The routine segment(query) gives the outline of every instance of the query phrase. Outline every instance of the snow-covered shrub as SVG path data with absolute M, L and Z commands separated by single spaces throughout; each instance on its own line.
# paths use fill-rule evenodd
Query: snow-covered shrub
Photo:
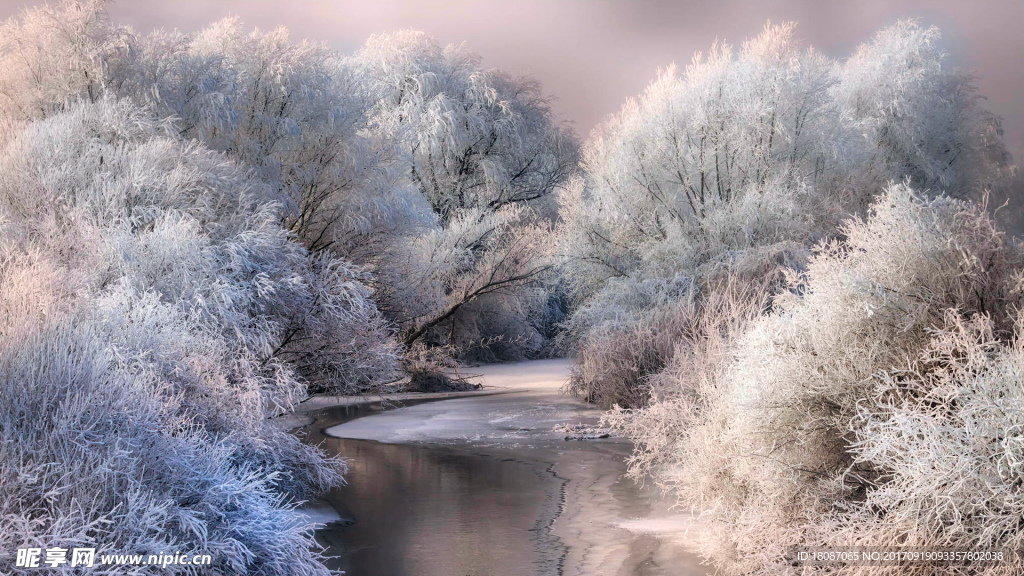
M 561 346 L 575 352 L 576 358 L 567 392 L 605 407 L 635 408 L 660 395 L 662 371 L 685 361 L 693 353 L 689 347 L 702 345 L 706 327 L 725 310 L 746 309 L 741 303 L 746 299 L 751 308 L 761 310 L 764 299 L 781 285 L 783 270 L 795 262 L 801 262 L 805 251 L 798 247 L 777 246 L 766 250 L 753 250 L 736 254 L 737 260 L 699 268 L 693 277 L 655 278 L 645 280 L 635 277 L 609 279 L 605 288 L 574 313 L 562 326 L 563 330 L 558 339 Z
M 291 511 L 294 504 L 283 492 L 285 470 L 275 470 L 252 458 L 236 436 L 207 431 L 174 384 L 110 343 L 104 325 L 83 309 L 73 316 L 57 312 L 42 319 L 37 307 L 16 318 L 7 317 L 0 339 L 0 481 L 3 489 L 0 498 L 0 561 L 8 574 L 31 574 L 39 568 L 15 568 L 14 553 L 20 547 L 96 547 L 98 553 L 160 554 L 172 550 L 193 554 L 210 553 L 214 562 L 207 574 L 329 574 L 320 562 L 307 520 Z M 335 484 L 340 467 L 296 443 L 291 449 L 323 469 L 320 474 Z M 193 573 L 181 565 L 167 568 L 141 568 L 139 573 Z M 102 574 L 123 574 L 124 566 L 101 566 L 90 571 Z M 81 569 L 64 565 L 52 573 L 81 574 Z M 8 259 L 4 276 L 13 271 Z
M 717 284 L 700 292 L 700 299 L 694 297 L 687 302 L 689 315 L 682 327 L 673 336 L 674 348 L 662 370 L 646 375 L 647 403 L 643 409 L 624 409 L 621 404 L 605 415 L 606 422 L 637 443 L 629 460 L 630 475 L 640 482 L 653 473 L 659 482 L 666 482 L 678 462 L 677 442 L 706 416 L 705 412 L 716 397 L 716 388 L 723 369 L 727 366 L 732 343 L 746 328 L 749 322 L 758 318 L 769 308 L 774 287 L 769 278 L 757 284 L 729 274 L 716 279 Z
M 379 383 L 394 363 L 392 344 L 361 280 L 363 274 L 349 264 L 310 254 L 279 225 L 280 203 L 275 192 L 219 155 L 179 139 L 126 102 L 103 101 L 95 105 L 75 105 L 57 118 L 34 124 L 13 139 L 0 160 L 6 224 L 40 249 L 59 254 L 76 245 L 71 261 L 96 288 L 123 282 L 138 291 L 154 290 L 165 298 L 196 309 L 198 318 L 220 331 L 264 369 L 280 361 L 282 351 L 310 377 L 325 371 L 348 376 L 349 381 L 329 385 L 339 387 Z M 290 375 L 282 380 L 274 403 L 286 408 L 304 390 Z M 316 340 L 317 349 L 309 348 L 309 340 Z M 375 362 L 368 361 L 367 354 L 378 356 Z
M 691 317 L 695 306 L 695 288 L 691 278 L 678 277 L 662 280 L 636 281 L 632 279 L 611 279 L 605 289 L 572 316 L 563 327 L 559 340 L 561 347 L 576 351 L 576 360 L 567 390 L 574 395 L 607 407 L 614 405 L 632 407 L 642 405 L 648 394 L 644 381 L 647 376 L 661 370 L 674 351 L 675 341 L 684 330 L 684 326 Z M 578 341 L 573 340 L 574 335 L 581 335 Z
M 798 545 L 1019 545 L 1019 529 L 986 517 L 986 510 L 1007 510 L 1003 494 L 1013 493 L 1020 479 L 1001 457 L 1013 442 L 1009 435 L 1002 448 L 992 432 L 1001 420 L 981 426 L 983 406 L 994 416 L 1006 386 L 1019 386 L 1008 373 L 1017 344 L 1005 344 L 1009 360 L 984 357 L 990 347 L 1011 341 L 1020 298 L 1016 279 L 1023 261 L 1016 247 L 1007 244 L 983 209 L 946 197 L 926 198 L 905 185 L 892 185 L 872 206 L 868 220 L 856 219 L 841 229 L 844 240 L 822 244 L 803 274 L 791 274 L 788 290 L 775 298 L 771 314 L 756 320 L 709 362 L 697 362 L 699 386 L 685 370 L 664 373 L 659 388 L 665 396 L 625 425 L 640 443 L 634 472 L 650 471 L 684 503 L 704 512 L 701 551 L 728 573 L 790 573 L 787 553 Z M 969 487 L 957 480 L 981 482 L 982 477 L 992 483 L 983 493 L 994 499 L 957 502 Z M 983 462 L 974 457 L 992 450 L 993 458 Z
M 301 298 L 282 311 L 294 311 L 287 319 L 280 342 L 274 352 L 274 357 L 292 366 L 307 382 L 311 393 L 320 392 L 353 394 L 381 388 L 398 378 L 397 361 L 398 345 L 393 341 L 390 327 L 378 310 L 372 298 L 372 289 L 368 287 L 370 276 L 362 269 L 332 255 L 322 253 L 309 255 L 303 273 L 303 282 L 307 288 Z
M 165 302 L 154 292 L 139 294 L 122 282 L 91 299 L 85 270 L 70 267 L 66 257 L 91 246 L 70 246 L 57 255 L 26 244 L 5 225 L 0 232 L 0 475 L 0 560 L 7 573 L 28 574 L 37 569 L 14 569 L 14 552 L 21 547 L 96 547 L 101 552 L 157 554 L 170 550 L 211 554 L 215 562 L 209 573 L 326 574 L 316 555 L 308 523 L 290 511 L 294 498 L 338 484 L 343 465 L 269 424 L 257 393 L 234 389 L 229 380 L 245 375 L 232 366 L 235 351 L 223 337 L 174 303 Z M 98 573 L 122 573 L 123 567 L 95 568 Z M 57 573 L 81 573 L 64 565 Z M 165 573 L 187 573 L 182 566 Z
M 991 319 L 983 315 L 968 317 L 950 309 L 943 324 L 934 329 L 928 345 L 910 365 L 879 374 L 869 403 L 864 403 L 851 424 L 856 436 L 851 448 L 854 469 L 872 469 L 878 476 L 864 496 L 852 504 L 847 515 L 822 520 L 808 532 L 809 541 L 817 545 L 851 544 L 865 546 L 903 545 L 930 549 L 1003 550 L 1006 559 L 986 565 L 955 566 L 947 570 L 952 574 L 1012 574 L 1024 571 L 1024 531 L 1021 527 L 1023 471 L 1021 467 L 1024 415 L 1024 358 L 1021 346 L 1022 326 L 1018 322 L 1012 343 L 997 336 Z M 908 562 L 884 571 L 848 571 L 855 574 L 931 574 L 930 567 Z

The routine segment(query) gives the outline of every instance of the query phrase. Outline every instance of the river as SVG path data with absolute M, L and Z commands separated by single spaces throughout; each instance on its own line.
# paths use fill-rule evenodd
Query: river
M 400 406 L 364 405 L 332 408 L 315 413 L 316 421 L 306 428 L 308 439 L 349 460 L 348 485 L 331 492 L 324 504 L 345 519 L 318 531 L 317 536 L 331 558 L 329 565 L 354 576 L 520 576 L 533 575 L 685 576 L 711 574 L 685 546 L 691 515 L 670 509 L 670 503 L 656 490 L 624 477 L 631 445 L 623 439 L 569 440 L 551 429 L 559 423 L 596 424 L 601 412 L 558 393 L 568 376 L 568 363 L 562 360 L 544 360 L 476 368 L 489 394 L 429 402 L 406 401 Z

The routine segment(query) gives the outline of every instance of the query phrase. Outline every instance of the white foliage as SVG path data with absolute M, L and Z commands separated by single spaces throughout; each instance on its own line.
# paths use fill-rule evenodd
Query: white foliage
M 833 139 L 838 129 L 838 114 L 826 94 L 835 81 L 832 63 L 812 50 L 800 51 L 793 39 L 793 26 L 769 27 L 760 37 L 745 44 L 737 54 L 727 45 L 716 45 L 707 56 L 698 55 L 681 76 L 674 66 L 663 71 L 638 99 L 630 100 L 620 112 L 596 130 L 584 150 L 585 186 L 565 209 L 569 242 L 566 251 L 572 278 L 621 276 L 639 268 L 653 267 L 655 274 L 686 272 L 726 252 L 788 240 L 804 241 L 820 228 L 822 216 L 815 207 L 846 184 Z
M 430 262 L 411 260 L 410 246 L 421 244 L 466 212 L 493 213 L 514 205 L 527 205 L 540 216 L 520 218 L 497 217 L 509 228 L 554 216 L 551 194 L 576 166 L 576 144 L 571 132 L 556 124 L 537 83 L 481 68 L 479 58 L 463 48 L 442 48 L 421 34 L 407 33 L 372 38 L 356 56 L 347 58 L 321 44 L 291 42 L 286 30 L 244 32 L 236 19 L 227 19 L 195 34 L 158 31 L 144 36 L 108 23 L 101 2 L 68 2 L 28 9 L 20 19 L 6 22 L 0 36 L 11 39 L 0 46 L 0 93 L 8 97 L 2 115 L 8 123 L 43 117 L 78 99 L 93 101 L 107 93 L 148 107 L 153 116 L 168 119 L 174 130 L 249 167 L 280 197 L 284 222 L 313 251 L 328 250 L 369 268 L 381 308 L 404 332 L 404 339 L 447 318 L 453 306 L 464 307 L 447 292 L 439 302 L 430 288 L 443 280 L 420 274 L 433 269 Z M 528 300 L 539 268 L 525 278 L 522 303 L 504 297 L 493 311 L 506 318 Z M 427 287 L 423 293 L 398 285 L 409 276 L 408 285 Z M 510 297 L 514 286 L 502 283 L 502 290 Z
M 456 49 L 443 57 L 395 38 L 386 49 L 372 42 L 356 58 L 345 58 L 320 44 L 291 42 L 285 30 L 246 32 L 231 18 L 195 34 L 157 31 L 146 36 L 108 22 L 102 1 L 67 1 L 28 9 L 0 27 L 0 304 L 8 314 L 0 338 L 0 367 L 5 373 L 3 435 L 4 489 L 2 515 L 7 549 L 34 544 L 94 543 L 142 553 L 152 548 L 202 548 L 219 559 L 212 573 L 321 574 L 306 525 L 289 515 L 290 496 L 315 493 L 340 483 L 341 465 L 267 422 L 312 391 L 351 392 L 372 388 L 395 377 L 397 346 L 373 299 L 385 302 L 409 344 L 447 321 L 462 343 L 508 332 L 536 351 L 539 332 L 527 319 L 545 298 L 533 283 L 546 269 L 551 195 L 576 164 L 572 134 L 555 124 L 537 84 L 480 69 L 477 57 Z M 388 82 L 415 79 L 419 72 L 377 67 L 371 54 L 379 48 L 421 66 L 448 70 L 451 83 L 434 92 L 427 74 L 417 95 L 390 106 Z M 89 406 L 95 422 L 81 422 L 51 410 L 51 399 L 67 411 Z M 78 455 L 92 468 L 61 476 L 53 465 Z M 62 390 L 57 376 L 69 366 L 84 371 Z M 54 430 L 49 445 L 38 440 L 47 427 Z
M 843 149 L 847 159 L 863 171 L 894 179 L 908 177 L 920 189 L 940 189 L 955 197 L 975 197 L 1005 179 L 1008 156 L 1001 142 L 1002 130 L 998 119 L 979 105 L 982 99 L 972 77 L 964 73 L 947 71 L 943 66 L 944 54 L 938 46 L 941 34 L 936 27 L 923 28 L 914 21 L 902 21 L 879 32 L 843 64 L 832 94 L 839 105 L 843 123 L 856 139 Z
M 333 248 L 345 254 L 358 250 L 382 230 L 402 229 L 420 221 L 395 164 L 403 156 L 393 143 L 365 132 L 369 94 L 343 57 L 321 44 L 291 42 L 286 29 L 245 33 L 236 19 L 226 19 L 194 35 L 161 31 L 145 35 L 108 23 L 102 1 L 66 2 L 27 9 L 19 20 L 5 22 L 0 38 L 5 73 L 0 76 L 0 93 L 7 96 L 2 115 L 9 121 L 42 117 L 79 98 L 94 101 L 104 94 L 129 98 L 150 108 L 156 117 L 169 118 L 180 135 L 199 141 L 254 169 L 283 198 L 288 226 L 314 250 Z
M 130 38 L 127 30 L 111 26 L 103 10 L 106 0 L 69 0 L 57 6 L 45 5 L 25 10 L 16 18 L 0 23 L 0 60 L 3 64 L 0 80 L 0 122 L 45 117 L 60 112 L 66 104 L 80 97 L 93 101 L 103 94 L 109 54 L 123 52 Z
M 274 470 L 251 458 L 233 436 L 206 431 L 179 392 L 157 372 L 109 342 L 105 326 L 94 319 L 55 313 L 38 320 L 39 309 L 23 309 L 20 318 L 5 317 L 0 362 L 0 463 L 3 489 L 0 499 L 0 559 L 13 574 L 30 574 L 39 569 L 14 568 L 14 553 L 20 547 L 96 547 L 100 553 L 125 552 L 156 555 L 171 549 L 212 555 L 215 560 L 205 573 L 327 574 L 314 550 L 307 522 L 292 512 L 293 503 L 281 494 L 284 470 Z M 333 466 L 297 444 L 288 448 L 298 455 L 306 450 L 310 465 Z M 100 574 L 124 574 L 124 566 L 100 566 L 90 571 Z M 193 573 L 188 567 L 168 567 L 163 573 Z M 53 573 L 76 574 L 81 570 L 64 565 Z M 322 471 L 331 482 L 337 481 L 337 469 Z

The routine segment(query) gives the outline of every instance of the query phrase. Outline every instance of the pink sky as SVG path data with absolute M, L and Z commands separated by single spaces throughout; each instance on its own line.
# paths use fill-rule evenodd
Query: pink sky
M 989 98 L 989 108 L 1004 118 L 1007 143 L 1018 160 L 1024 151 L 1024 2 L 1017 0 L 784 0 L 695 2 L 691 1 L 528 0 L 514 1 L 482 0 L 304 0 L 201 0 L 121 1 L 111 5 L 112 19 L 145 32 L 157 27 L 195 30 L 226 15 L 237 15 L 250 27 L 272 28 L 284 24 L 295 37 L 324 41 L 344 51 L 354 51 L 370 34 L 403 29 L 423 30 L 443 43 L 464 42 L 483 56 L 486 65 L 536 77 L 555 98 L 554 109 L 584 137 L 595 124 L 620 107 L 627 97 L 638 94 L 653 78 L 656 70 L 673 62 L 687 64 L 695 51 L 706 49 L 717 38 L 736 44 L 758 33 L 767 21 L 799 21 L 799 37 L 832 56 L 844 56 L 878 29 L 904 17 L 917 17 L 944 30 L 944 46 L 955 65 L 977 72 L 981 92 Z M 0 16 L 10 16 L 26 0 L 0 0 Z

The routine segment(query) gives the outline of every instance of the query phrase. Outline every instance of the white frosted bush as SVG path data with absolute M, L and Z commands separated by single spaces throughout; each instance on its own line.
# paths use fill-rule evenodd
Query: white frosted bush
M 126 102 L 104 101 L 94 106 L 77 106 L 53 120 L 34 125 L 13 140 L 0 162 L 4 165 L 0 186 L 8 190 L 5 199 L 8 226 L 25 227 L 22 234 L 39 233 L 42 248 L 59 253 L 67 246 L 96 246 L 93 250 L 77 250 L 75 258 L 92 258 L 88 265 L 71 261 L 97 287 L 123 281 L 138 291 L 153 290 L 196 311 L 199 318 L 231 340 L 256 364 L 279 360 L 282 351 L 311 378 L 329 373 L 346 376 L 346 380 L 329 386 L 355 388 L 381 382 L 394 367 L 394 352 L 384 325 L 369 298 L 362 273 L 349 264 L 310 254 L 279 225 L 280 204 L 274 192 L 217 154 L 175 139 Z M 289 377 L 282 379 L 272 403 L 285 407 L 304 392 L 300 383 Z M 302 347 L 317 339 L 318 353 Z
M 211 554 L 215 561 L 208 573 L 324 574 L 307 520 L 291 511 L 297 497 L 336 485 L 344 466 L 269 424 L 259 396 L 278 392 L 239 389 L 229 382 L 246 374 L 231 365 L 237 351 L 223 336 L 155 293 L 137 294 L 122 282 L 95 298 L 84 297 L 87 285 L 74 283 L 83 271 L 72 271 L 55 254 L 21 246 L 5 227 L 0 230 L 0 486 L 0 561 L 11 573 L 28 574 L 37 569 L 15 569 L 14 552 L 21 547 L 95 547 L 101 552 L 156 554 L 171 550 Z M 95 568 L 98 573 L 123 573 L 123 567 Z M 57 573 L 81 573 L 64 565 Z M 184 567 L 173 567 L 168 573 L 189 573 Z
M 179 392 L 157 374 L 132 362 L 111 345 L 95 320 L 55 314 L 26 328 L 7 323 L 0 339 L 0 469 L 3 490 L 0 499 L 0 560 L 9 574 L 30 574 L 39 569 L 14 567 L 14 552 L 22 547 L 96 547 L 98 553 L 158 554 L 169 551 L 212 554 L 214 564 L 203 573 L 328 574 L 319 560 L 308 521 L 292 512 L 293 502 L 283 495 L 281 473 L 253 461 L 233 436 L 208 432 L 184 406 Z M 192 573 L 187 567 L 141 568 L 138 573 Z M 101 574 L 123 574 L 125 567 L 103 566 L 90 571 Z M 82 570 L 64 565 L 52 573 L 77 574 Z M 309 458 L 321 466 L 329 466 L 318 456 Z
M 853 504 L 848 515 L 820 521 L 808 537 L 822 544 L 849 543 L 864 546 L 894 545 L 1004 551 L 1005 560 L 987 565 L 955 566 L 946 570 L 952 574 L 1014 574 L 1024 570 L 1024 532 L 1021 528 L 1023 471 L 1021 466 L 1024 414 L 1022 407 L 1024 358 L 1021 354 L 1020 324 L 1010 344 L 997 337 L 991 319 L 981 315 L 968 318 L 950 309 L 943 324 L 935 328 L 927 346 L 909 367 L 887 371 L 876 378 L 869 404 L 864 402 L 851 424 L 856 434 L 851 450 L 855 466 L 875 470 L 877 478 L 862 500 Z M 929 568 L 909 562 L 893 568 L 850 570 L 853 574 L 930 574 Z
M 967 485 L 957 483 L 957 474 L 1002 475 L 997 460 L 982 464 L 966 449 L 956 471 L 932 465 L 932 460 L 974 443 L 987 445 L 991 429 L 968 423 L 956 394 L 967 394 L 972 371 L 1005 370 L 983 356 L 988 346 L 1012 339 L 1016 297 L 1014 276 L 1021 259 L 980 209 L 946 197 L 924 198 L 905 185 L 895 185 L 876 201 L 867 220 L 855 220 L 842 228 L 843 240 L 823 244 L 802 275 L 792 274 L 788 291 L 775 299 L 771 315 L 754 321 L 711 364 L 697 362 L 698 376 L 666 371 L 660 384 L 666 396 L 626 425 L 641 443 L 634 472 L 653 471 L 661 484 L 674 490 L 682 503 L 704 512 L 701 551 L 728 573 L 790 573 L 787 553 L 797 545 L 1016 545 L 1017 532 L 978 516 L 976 528 L 964 529 L 954 512 L 946 517 L 928 515 L 966 493 Z M 951 427 L 927 429 L 910 421 L 914 410 L 929 410 L 921 417 L 954 419 Z M 951 318 L 985 329 L 968 338 Z M 1007 489 L 1017 481 L 1006 475 Z M 984 418 L 972 411 L 975 424 Z M 947 366 L 929 359 L 945 358 Z
M 692 316 L 694 307 L 695 289 L 692 278 L 677 277 L 657 280 L 611 279 L 607 287 L 564 323 L 559 339 L 561 347 L 576 351 L 576 361 L 567 390 L 574 395 L 607 407 L 614 405 L 630 407 L 643 404 L 648 394 L 644 379 L 649 375 L 660 371 L 675 350 L 675 342 Z
M 690 355 L 687 347 L 699 345 L 709 318 L 721 314 L 719 307 L 747 309 L 738 301 L 749 297 L 749 305 L 759 310 L 763 299 L 782 284 L 782 271 L 789 266 L 800 265 L 806 257 L 806 250 L 796 244 L 782 244 L 764 248 L 728 253 L 720 260 L 697 268 L 692 277 L 646 278 L 641 274 L 608 280 L 603 288 L 562 323 L 559 344 L 576 356 L 567 392 L 605 407 L 635 408 L 643 405 L 651 398 L 660 394 L 659 374 L 669 365 L 677 365 Z

